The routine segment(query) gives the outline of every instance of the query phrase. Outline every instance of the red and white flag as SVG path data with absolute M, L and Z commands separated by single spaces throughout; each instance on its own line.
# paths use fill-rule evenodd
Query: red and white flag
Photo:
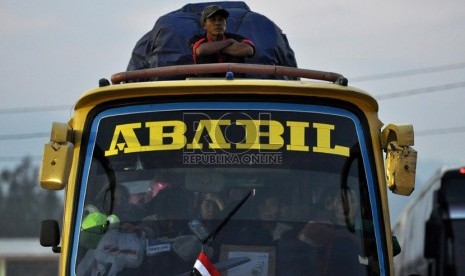
M 191 275 L 196 276 L 221 276 L 221 274 L 213 265 L 210 261 L 207 255 L 202 251 L 199 255 L 194 265 L 193 271 L 192 271 Z

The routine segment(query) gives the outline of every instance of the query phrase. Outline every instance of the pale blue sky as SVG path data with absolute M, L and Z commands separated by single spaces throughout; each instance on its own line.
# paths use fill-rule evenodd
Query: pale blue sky
M 349 78 L 349 84 L 365 90 L 376 97 L 397 92 L 403 92 L 414 95 L 380 100 L 380 119 L 385 123 L 413 123 L 416 132 L 415 147 L 419 153 L 418 182 L 419 187 L 439 166 L 465 164 L 465 110 L 462 106 L 465 102 L 464 84 L 465 66 L 465 2 L 461 0 L 437 1 L 433 0 L 393 1 L 336 0 L 302 2 L 297 0 L 280 1 L 274 0 L 245 1 L 252 10 L 267 16 L 283 29 L 294 51 L 299 67 L 341 73 Z M 158 17 L 194 1 L 112 1 L 108 0 L 67 2 L 61 1 L 7 1 L 0 1 L 0 89 L 2 97 L 0 104 L 0 169 L 14 167 L 24 155 L 39 157 L 48 137 L 29 139 L 14 139 L 5 135 L 49 133 L 52 121 L 67 122 L 70 117 L 70 110 L 25 112 L 37 107 L 72 106 L 82 93 L 98 85 L 98 80 L 103 77 L 110 78 L 113 73 L 124 71 L 136 41 L 151 28 Z M 360 77 L 416 69 L 435 68 L 400 77 L 363 81 Z M 392 213 L 391 217 L 395 217 L 408 198 L 390 195 Z M 435 135 L 430 131 L 447 130 Z

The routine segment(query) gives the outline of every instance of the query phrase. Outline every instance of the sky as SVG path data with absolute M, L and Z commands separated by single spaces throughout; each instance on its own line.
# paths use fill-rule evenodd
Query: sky
M 388 1 L 346 0 L 303 1 L 252 0 L 245 1 L 252 11 L 265 15 L 278 25 L 287 36 L 300 68 L 336 72 L 348 77 L 349 85 L 364 89 L 379 101 L 379 117 L 384 124 L 413 124 L 415 132 L 415 148 L 418 152 L 416 188 L 411 198 L 390 194 L 391 223 L 397 219 L 400 211 L 426 181 L 439 167 L 465 165 L 465 110 L 462 106 L 465 102 L 465 2 L 461 0 L 438 1 L 434 0 Z M 195 1 L 172 0 L 168 1 L 85 0 L 73 2 L 53 0 L 47 1 L 22 1 L 2 0 L 0 4 L 0 129 L 0 170 L 14 168 L 24 156 L 31 156 L 38 166 L 44 143 L 48 142 L 52 121 L 66 122 L 70 119 L 72 106 L 84 92 L 97 86 L 100 78 L 111 78 L 112 74 L 125 70 L 136 42 L 151 29 L 158 17 Z

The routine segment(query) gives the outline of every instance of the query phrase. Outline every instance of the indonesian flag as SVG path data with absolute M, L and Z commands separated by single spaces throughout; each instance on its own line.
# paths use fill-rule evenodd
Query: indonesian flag
M 194 276 L 221 276 L 221 274 L 213 265 L 208 258 L 208 256 L 202 251 L 199 255 L 194 265 L 193 271 L 192 271 L 191 275 Z

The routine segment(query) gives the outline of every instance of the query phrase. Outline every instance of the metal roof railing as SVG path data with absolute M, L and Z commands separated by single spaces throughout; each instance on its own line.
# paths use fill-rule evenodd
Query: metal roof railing
M 234 75 L 234 73 L 243 74 L 252 74 L 265 75 L 282 76 L 299 79 L 304 78 L 332 82 L 344 86 L 348 86 L 348 80 L 343 75 L 336 73 L 282 66 L 253 64 L 231 63 L 216 63 L 212 64 L 200 64 L 180 65 L 152 68 L 130 71 L 121 72 L 112 75 L 111 80 L 112 84 L 117 84 L 131 81 L 146 80 L 153 80 L 159 78 L 167 78 L 175 76 L 193 76 L 205 74 L 224 73 L 226 77 L 230 71 L 231 73 L 231 79 Z

